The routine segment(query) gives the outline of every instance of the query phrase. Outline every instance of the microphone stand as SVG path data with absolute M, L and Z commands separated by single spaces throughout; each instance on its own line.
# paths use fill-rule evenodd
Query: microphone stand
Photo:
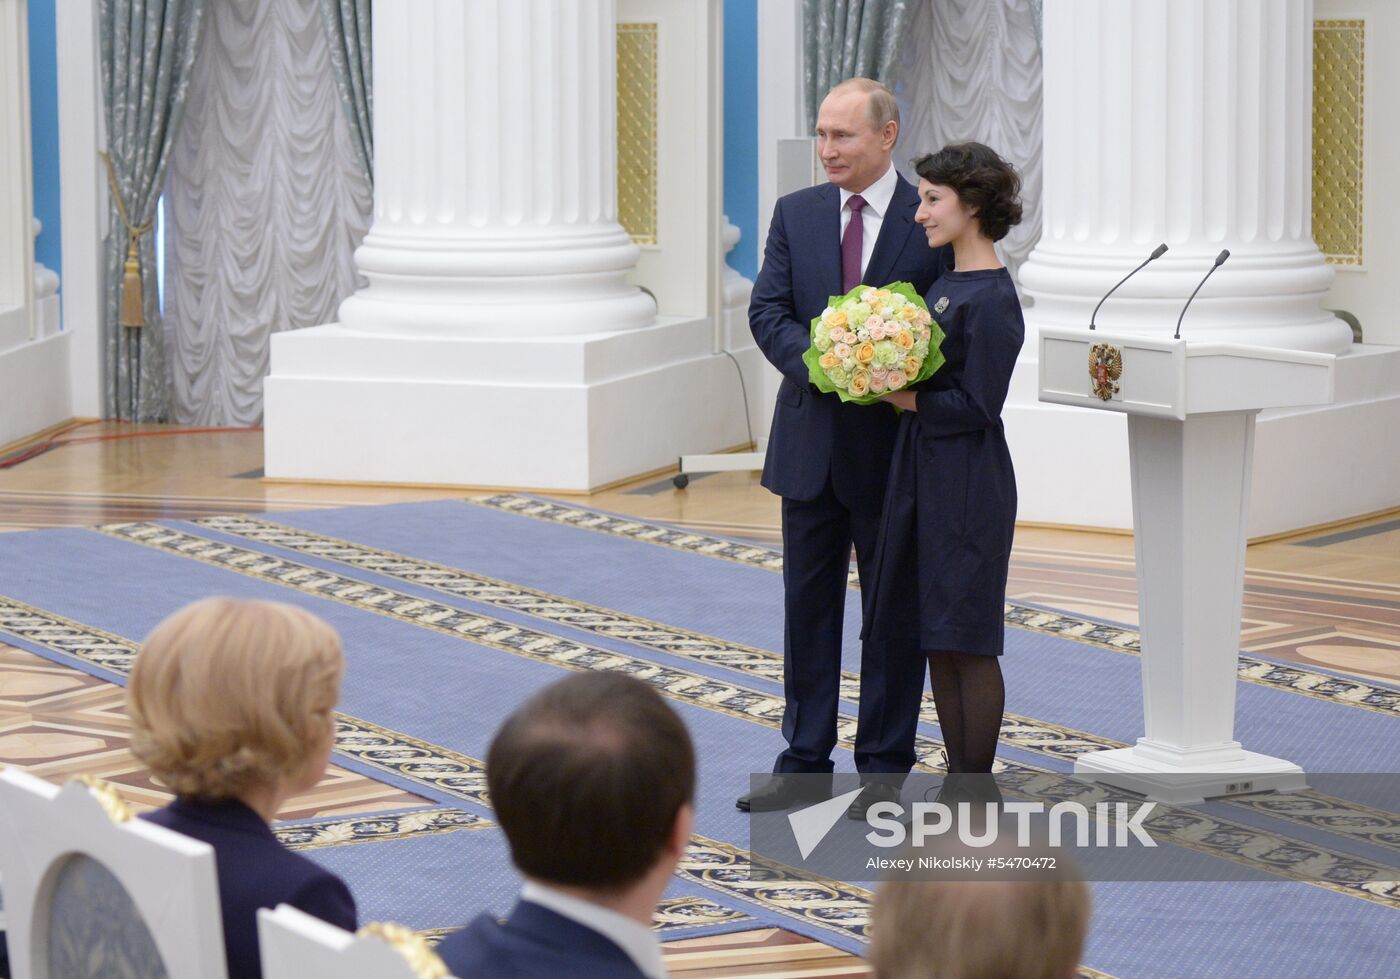
M 1089 329 L 1094 332 L 1097 313 L 1107 298 L 1129 279 L 1149 263 L 1168 251 L 1168 246 L 1163 242 L 1138 266 L 1127 274 L 1104 295 L 1096 306 L 1091 318 Z
M 1174 338 L 1180 340 L 1181 323 L 1184 318 L 1186 310 L 1209 278 L 1229 257 L 1231 252 L 1227 249 L 1223 249 L 1217 256 L 1213 264 L 1186 302 L 1179 316 Z

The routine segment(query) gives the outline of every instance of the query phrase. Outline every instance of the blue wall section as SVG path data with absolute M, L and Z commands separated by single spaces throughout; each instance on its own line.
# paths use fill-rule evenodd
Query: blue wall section
M 724 207 L 731 223 L 740 229 L 741 239 L 729 256 L 729 265 L 752 280 L 757 274 L 759 247 L 758 182 L 758 38 L 758 0 L 724 0 Z
M 28 0 L 31 132 L 34 212 L 44 228 L 36 241 L 36 260 L 61 275 L 59 149 L 55 13 L 55 0 Z

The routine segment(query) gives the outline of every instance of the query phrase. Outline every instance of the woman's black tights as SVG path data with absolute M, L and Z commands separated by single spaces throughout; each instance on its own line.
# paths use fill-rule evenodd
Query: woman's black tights
M 948 771 L 955 773 L 991 773 L 1004 707 L 1004 685 L 998 657 L 947 651 L 929 651 L 928 655 L 931 687 L 948 757 Z

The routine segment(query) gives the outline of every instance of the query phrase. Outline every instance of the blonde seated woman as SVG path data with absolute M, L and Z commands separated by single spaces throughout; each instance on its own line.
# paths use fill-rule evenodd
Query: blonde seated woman
M 143 818 L 211 845 L 215 850 L 229 979 L 261 979 L 255 911 L 286 903 L 349 931 L 356 929 L 356 907 L 348 888 L 338 877 L 281 845 L 269 825 L 286 799 L 317 784 L 325 772 L 333 742 L 332 710 L 338 699 L 344 662 L 339 637 L 329 625 L 302 609 L 281 603 L 212 598 L 193 603 L 167 617 L 147 638 L 138 655 L 127 693 L 134 753 L 177 798 L 168 806 Z
M 876 894 L 871 923 L 872 938 L 869 959 L 878 979 L 1075 979 L 1092 915 L 1090 891 L 1067 855 L 1041 846 L 1021 849 L 993 843 L 993 849 L 975 850 L 958 845 L 934 847 L 918 853 L 923 856 L 1056 856 L 1057 871 L 1023 873 L 1023 879 L 981 879 L 890 880 L 883 883 Z

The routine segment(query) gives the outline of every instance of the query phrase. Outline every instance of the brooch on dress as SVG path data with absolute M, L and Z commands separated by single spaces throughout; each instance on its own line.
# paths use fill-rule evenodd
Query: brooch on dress
M 937 301 L 934 307 L 934 312 L 940 314 L 944 312 L 949 305 L 949 301 L 948 297 L 944 296 Z

